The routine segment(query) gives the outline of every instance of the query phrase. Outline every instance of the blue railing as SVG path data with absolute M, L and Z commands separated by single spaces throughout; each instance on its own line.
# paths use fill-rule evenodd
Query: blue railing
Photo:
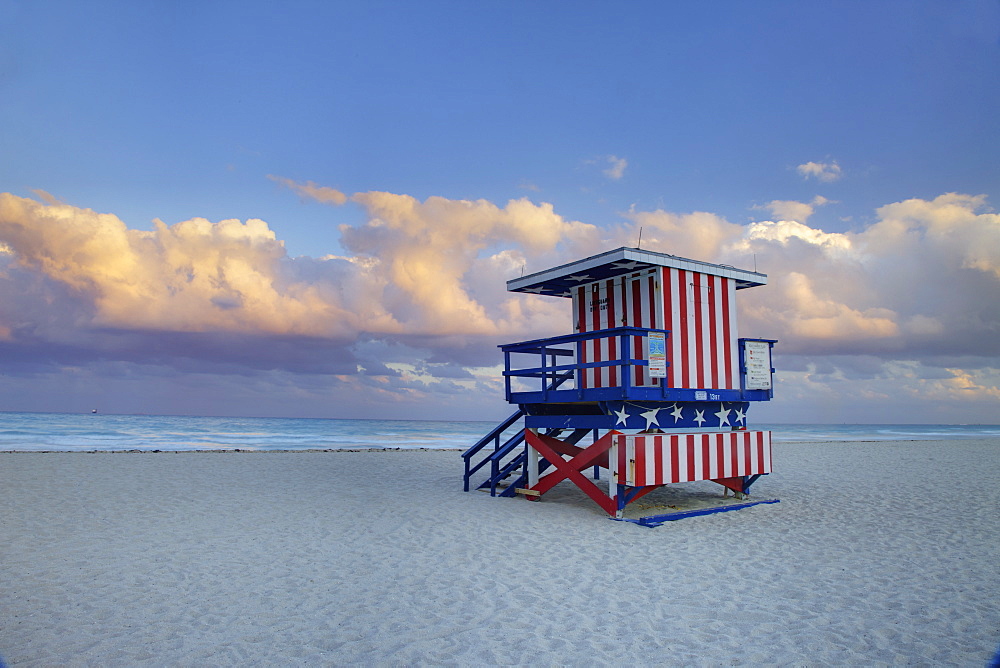
M 651 333 L 662 333 L 666 341 L 669 331 L 636 327 L 621 327 L 609 329 L 502 345 L 500 347 L 504 354 L 505 369 L 504 373 L 506 398 L 509 403 L 543 403 L 568 400 L 582 401 L 588 398 L 608 398 L 612 395 L 630 396 L 632 387 L 633 368 L 649 366 L 648 360 L 632 357 L 634 338 L 643 338 L 642 350 L 646 350 L 645 339 Z M 608 338 L 619 340 L 615 359 L 587 362 L 581 362 L 585 343 Z M 614 387 L 584 388 L 582 378 L 584 370 L 614 367 L 620 368 L 619 381 Z M 538 390 L 521 391 L 512 389 L 512 378 L 537 378 L 539 382 Z M 537 355 L 534 367 L 512 368 L 512 355 Z M 651 393 L 666 396 L 665 382 L 661 381 L 657 386 L 640 388 Z M 560 384 L 572 378 L 576 388 L 558 389 Z
M 462 456 L 465 462 L 464 485 L 464 490 L 469 492 L 471 476 L 488 463 L 491 464 L 491 475 L 490 480 L 492 484 L 491 492 L 495 497 L 497 482 L 509 473 L 506 469 L 501 470 L 502 461 L 524 440 L 523 430 L 516 431 L 505 443 L 501 444 L 501 439 L 505 432 L 524 416 L 524 411 L 520 408 L 471 447 L 464 452 Z M 472 464 L 472 458 L 491 443 L 493 443 L 494 448 L 491 454 L 476 464 Z M 569 378 L 564 376 L 553 381 L 549 389 L 555 389 Z
M 464 484 L 464 491 L 469 492 L 471 476 L 488 463 L 492 463 L 494 469 L 499 465 L 499 459 L 492 457 L 486 457 L 473 466 L 471 459 L 486 446 L 492 442 L 494 446 L 493 454 L 502 453 L 501 456 L 508 454 L 524 440 L 523 430 L 518 430 L 503 446 L 500 441 L 503 434 L 519 420 L 523 417 L 524 413 L 519 409 L 462 454 L 465 463 Z

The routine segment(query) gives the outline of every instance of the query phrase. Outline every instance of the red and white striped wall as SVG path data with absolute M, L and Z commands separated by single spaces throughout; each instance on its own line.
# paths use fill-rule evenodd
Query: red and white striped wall
M 613 328 L 619 325 L 614 316 L 621 310 L 621 278 L 593 282 L 577 287 L 574 293 L 575 320 L 578 332 L 590 332 Z M 581 346 L 579 362 L 584 363 L 617 359 L 619 339 L 612 337 L 586 342 Z M 606 367 L 595 369 L 586 369 L 582 374 L 582 383 L 584 388 L 599 387 L 615 387 L 619 385 L 618 367 Z
M 737 340 L 738 336 L 735 300 L 735 281 L 729 278 L 669 267 L 661 267 L 644 272 L 578 286 L 573 294 L 577 332 L 589 332 L 622 326 L 634 326 L 669 330 L 667 387 L 699 389 L 739 389 Z M 581 353 L 581 362 L 605 361 L 618 358 L 619 338 L 609 338 L 587 343 Z M 588 370 L 583 376 L 583 387 L 615 387 L 621 384 L 617 367 Z M 644 367 L 635 367 L 632 382 L 636 387 L 655 384 Z M 632 337 L 633 357 L 646 359 L 645 343 L 643 337 Z
M 627 325 L 631 326 L 664 329 L 663 309 L 658 296 L 660 292 L 660 269 L 656 269 L 624 278 L 624 300 Z M 634 367 L 632 383 L 636 386 L 648 387 L 654 384 L 649 376 L 647 367 Z M 647 359 L 645 337 L 632 337 L 632 354 L 637 359 Z
M 767 473 L 771 473 L 771 431 L 733 431 L 705 433 L 617 435 L 609 461 L 614 468 L 611 472 L 613 481 L 632 486 L 641 486 L 726 478 Z
M 733 389 L 739 388 L 735 294 L 735 281 L 728 278 L 672 268 L 663 268 L 665 289 L 663 290 L 664 312 L 670 316 L 665 328 L 670 329 L 671 353 L 668 375 L 670 387 Z

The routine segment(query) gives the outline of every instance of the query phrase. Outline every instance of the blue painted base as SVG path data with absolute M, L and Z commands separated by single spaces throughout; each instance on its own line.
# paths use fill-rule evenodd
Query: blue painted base
M 608 518 L 613 520 L 629 522 L 652 528 L 657 527 L 669 521 L 673 521 L 691 517 L 743 509 L 757 505 L 779 503 L 780 499 L 769 499 L 737 504 L 732 504 L 723 506 L 655 515 L 636 519 L 624 518 Z

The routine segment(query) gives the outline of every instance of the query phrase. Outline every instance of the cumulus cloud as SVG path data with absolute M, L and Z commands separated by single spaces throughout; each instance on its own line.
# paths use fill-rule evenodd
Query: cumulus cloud
M 878 401 L 897 404 L 897 419 L 906 421 L 902 392 L 915 401 L 995 401 L 997 384 L 991 385 L 1000 357 L 1000 217 L 988 208 L 984 197 L 952 193 L 929 200 L 914 199 L 879 207 L 874 223 L 856 232 L 830 232 L 806 223 L 814 207 L 829 203 L 820 197 L 809 203 L 771 202 L 771 211 L 787 214 L 741 227 L 711 213 L 628 212 L 630 223 L 606 230 L 607 247 L 634 244 L 641 226 L 643 248 L 748 268 L 756 267 L 769 275 L 768 286 L 740 292 L 740 331 L 745 335 L 778 338 L 782 364 L 795 365 L 794 360 L 836 360 L 828 374 L 788 374 L 801 401 L 824 401 L 819 385 L 832 395 L 870 391 L 884 397 Z M 851 379 L 843 378 L 846 361 L 863 357 L 873 362 L 864 367 L 851 366 Z M 909 380 L 899 371 L 914 368 L 916 376 Z M 976 379 L 957 389 L 967 377 Z
M 610 229 L 608 234 L 609 248 L 620 246 L 634 247 L 638 241 L 640 227 L 642 232 L 642 248 L 698 259 L 711 259 L 717 257 L 722 249 L 738 240 L 744 231 L 742 226 L 726 221 L 723 217 L 707 212 L 696 212 L 680 214 L 659 210 L 649 212 L 641 211 L 631 211 L 624 215 L 632 224 Z
M 797 171 L 805 178 L 815 178 L 822 182 L 833 182 L 839 180 L 842 175 L 842 171 L 836 160 L 829 163 L 813 162 L 811 161 L 797 166 Z
M 252 219 L 245 222 L 226 220 L 215 223 L 200 218 L 168 226 L 157 219 L 154 231 L 129 230 L 118 217 L 55 202 L 43 203 L 5 193 L 0 195 L 0 237 L 20 267 L 33 270 L 66 287 L 93 308 L 91 325 L 96 327 L 174 331 L 258 331 L 263 333 L 332 336 L 343 333 L 358 316 L 344 309 L 318 285 L 296 280 L 287 263 L 284 248 L 264 221 Z
M 738 244 L 738 248 L 749 248 L 746 242 L 761 241 L 782 248 L 797 242 L 803 242 L 809 245 L 827 250 L 838 249 L 842 251 L 849 251 L 852 247 L 851 239 L 848 235 L 839 233 L 828 233 L 792 219 L 781 219 L 776 222 L 772 221 L 766 221 L 752 224 L 747 227 L 744 234 L 744 239 Z
M 604 175 L 608 177 L 609 179 L 617 181 L 623 178 L 625 170 L 627 167 L 627 159 L 618 157 L 614 155 L 608 155 L 606 159 L 610 166 L 603 171 Z
M 350 198 L 366 210 L 368 222 L 356 227 L 344 225 L 340 228 L 342 245 L 367 263 L 385 281 L 381 297 L 387 309 L 409 324 L 408 331 L 426 334 L 499 334 L 524 328 L 533 312 L 549 309 L 542 300 L 528 304 L 505 292 L 504 282 L 529 266 L 536 270 L 544 268 L 546 260 L 599 245 L 598 229 L 591 225 L 564 220 L 547 204 L 537 205 L 525 199 L 512 200 L 502 208 L 488 201 L 462 201 L 433 197 L 421 202 L 409 196 L 381 192 L 357 193 Z
M 830 200 L 821 196 L 815 196 L 812 201 L 807 203 L 793 200 L 774 200 L 761 207 L 754 207 L 768 210 L 776 219 L 784 221 L 796 221 L 804 224 L 814 213 L 815 207 L 824 205 L 830 203 Z
M 304 198 L 311 199 L 324 203 L 335 205 L 343 205 L 347 200 L 347 196 L 342 192 L 336 189 L 325 186 L 319 186 L 311 181 L 301 184 L 284 177 L 273 175 L 268 175 L 267 178 L 297 193 Z
M 634 246 L 642 228 L 642 248 L 768 272 L 770 285 L 740 292 L 741 333 L 780 339 L 778 351 L 788 368 L 789 395 L 816 399 L 820 390 L 866 379 L 875 395 L 895 381 L 920 400 L 995 399 L 1000 353 L 1000 217 L 988 209 L 985 197 L 951 193 L 930 200 L 914 199 L 883 205 L 868 228 L 835 233 L 807 224 L 812 208 L 828 202 L 773 201 L 766 206 L 774 213 L 800 213 L 740 226 L 710 212 L 629 211 L 619 223 L 601 228 L 561 217 L 551 205 L 518 198 L 501 206 L 485 200 L 469 201 L 376 192 L 337 196 L 333 189 L 272 177 L 301 196 L 336 206 L 351 205 L 364 209 L 364 222 L 339 228 L 344 256 L 290 258 L 266 221 L 193 219 L 170 226 L 156 220 L 151 231 L 130 230 L 115 215 L 79 208 L 39 194 L 40 201 L 0 193 L 0 346 L 8 357 L 22 359 L 23 369 L 109 363 L 149 364 L 185 371 L 327 374 L 342 396 L 417 405 L 433 394 L 500 396 L 495 343 L 569 333 L 566 300 L 506 293 L 505 280 L 620 246 Z
M 753 254 L 762 268 L 771 274 L 771 286 L 747 296 L 749 320 L 758 328 L 770 328 L 785 334 L 784 345 L 797 352 L 878 352 L 882 354 L 923 356 L 963 352 L 988 356 L 1000 353 L 1000 218 L 985 210 L 985 198 L 947 193 L 933 200 L 911 200 L 880 207 L 877 222 L 860 232 L 830 233 L 791 221 L 753 223 L 739 241 L 723 251 L 733 258 Z
M 365 335 L 419 342 L 440 371 L 449 360 L 478 356 L 467 350 L 474 339 L 505 337 L 555 327 L 562 309 L 550 300 L 506 294 L 505 281 L 521 272 L 541 269 L 569 254 L 584 254 L 599 251 L 600 240 L 595 227 L 562 219 L 550 206 L 516 199 L 501 207 L 485 201 L 458 201 L 435 197 L 422 202 L 405 195 L 370 191 L 350 197 L 369 214 L 365 224 L 341 227 L 343 246 L 351 252 L 346 257 L 290 258 L 268 224 L 260 220 L 189 220 L 169 226 L 157 220 L 152 231 L 129 230 L 118 217 L 83 209 L 48 198 L 43 202 L 7 194 L 0 195 L 0 238 L 8 288 L 17 295 L 13 280 L 33 283 L 53 312 L 74 315 L 73 325 L 47 328 L 49 338 L 61 331 L 80 330 L 90 337 L 97 331 L 177 333 L 227 332 L 239 336 L 306 337 L 348 344 Z M 30 331 L 42 337 L 38 313 L 16 312 L 11 304 L 0 316 L 0 337 L 14 340 Z M 335 205 L 343 202 L 322 187 L 284 183 L 300 195 Z
M 892 337 L 899 335 L 899 327 L 894 318 L 896 314 L 890 309 L 873 307 L 859 310 L 833 297 L 821 295 L 815 279 L 799 272 L 790 272 L 781 280 L 782 297 L 787 301 L 788 311 L 794 314 L 787 322 L 789 334 L 794 337 L 809 340 L 845 341 Z

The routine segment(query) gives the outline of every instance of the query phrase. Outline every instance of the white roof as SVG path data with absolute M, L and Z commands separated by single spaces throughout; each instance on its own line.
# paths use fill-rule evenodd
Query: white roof
M 563 296 L 570 296 L 570 289 L 576 286 L 648 269 L 654 267 L 668 267 L 724 277 L 735 280 L 737 290 L 767 284 L 767 275 L 758 272 L 739 269 L 726 265 L 714 264 L 680 257 L 668 254 L 623 247 L 571 263 L 507 281 L 507 291 Z

